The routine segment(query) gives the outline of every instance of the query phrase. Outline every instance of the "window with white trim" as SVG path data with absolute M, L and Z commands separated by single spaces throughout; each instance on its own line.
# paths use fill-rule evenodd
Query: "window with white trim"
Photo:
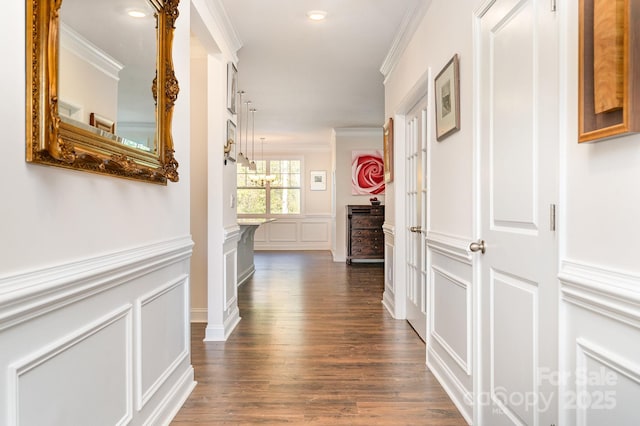
M 247 217 L 255 216 L 266 217 L 288 215 L 301 215 L 301 160 L 261 160 L 255 162 L 258 170 L 252 171 L 247 167 L 238 164 L 237 171 L 237 210 L 238 216 Z

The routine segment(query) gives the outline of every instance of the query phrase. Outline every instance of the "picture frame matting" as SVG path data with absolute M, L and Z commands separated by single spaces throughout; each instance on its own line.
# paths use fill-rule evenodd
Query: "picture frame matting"
M 460 130 L 460 120 L 459 57 L 456 53 L 435 78 L 434 83 L 435 106 L 436 122 L 436 137 L 437 141 L 441 141 L 456 131 Z

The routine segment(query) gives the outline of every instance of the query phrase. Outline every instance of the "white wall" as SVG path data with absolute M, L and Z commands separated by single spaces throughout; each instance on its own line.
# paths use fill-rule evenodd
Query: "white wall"
M 430 221 L 433 230 L 462 237 L 471 236 L 473 222 L 470 208 L 472 196 L 471 178 L 472 174 L 473 133 L 472 122 L 472 93 L 473 89 L 472 70 L 473 63 L 471 17 L 474 11 L 481 2 L 464 0 L 436 1 L 431 2 L 427 15 L 418 27 L 414 36 L 392 72 L 385 82 L 385 113 L 387 117 L 395 115 L 399 107 L 407 109 L 413 105 L 404 105 L 414 85 L 418 84 L 428 70 L 435 76 L 456 52 L 460 58 L 460 106 L 461 130 L 451 135 L 444 142 L 431 145 L 433 159 L 430 163 L 430 170 L 432 174 L 431 199 L 433 205 L 439 207 L 431 211 Z M 395 222 L 395 209 L 389 207 L 386 219 L 391 223 Z M 396 170 L 401 174 L 403 162 L 402 158 L 395 157 Z M 387 196 L 395 193 L 394 185 L 390 184 Z M 445 43 L 438 34 L 447 34 Z M 397 125 L 394 131 L 403 132 Z M 431 129 L 431 133 L 435 136 L 435 129 Z
M 610 424 L 629 425 L 638 423 L 637 402 L 640 398 L 640 270 L 638 242 L 640 238 L 640 227 L 637 220 L 640 214 L 640 135 L 632 135 L 589 144 L 577 144 L 578 112 L 576 77 L 578 73 L 578 0 L 570 0 L 561 6 L 565 37 L 560 58 L 566 58 L 561 110 L 566 110 L 564 134 L 562 174 L 561 230 L 560 265 L 561 299 L 560 317 L 561 331 L 560 364 L 568 379 L 558 383 L 567 399 L 582 395 L 595 401 L 602 396 L 616 405 L 612 408 L 599 410 L 594 403 L 561 407 L 561 424 Z M 581 386 L 575 380 L 580 378 L 579 369 L 583 369 L 604 386 Z M 607 373 L 613 380 L 609 386 L 601 382 Z
M 346 262 L 346 205 L 368 205 L 370 196 L 366 195 L 351 195 L 351 163 L 353 150 L 382 150 L 383 146 L 382 126 L 379 128 L 342 128 L 334 129 L 335 135 L 335 163 L 334 167 L 335 179 L 335 222 L 335 228 L 333 256 L 335 262 Z M 388 193 L 384 195 L 376 195 L 383 204 Z
M 98 412 L 108 420 L 130 419 L 132 424 L 165 421 L 179 407 L 194 383 L 189 357 L 188 328 L 189 259 L 191 252 L 189 221 L 189 3 L 181 5 L 174 42 L 175 71 L 182 90 L 175 107 L 173 126 L 176 156 L 180 164 L 180 182 L 162 186 L 76 171 L 25 163 L 25 1 L 16 1 L 6 5 L 4 12 L 6 21 L 0 30 L 0 54 L 5 60 L 0 81 L 1 90 L 6 100 L 0 107 L 4 132 L 3 162 L 5 181 L 0 187 L 0 235 L 0 342 L 0 423 L 16 424 L 16 415 L 24 416 L 19 424 L 45 424 L 57 419 L 66 424 L 88 424 Z M 165 332 L 167 339 L 158 338 Z
M 118 80 L 101 71 L 86 60 L 64 47 L 61 39 L 60 60 L 59 58 L 61 68 L 59 84 L 60 99 L 65 102 L 70 103 L 82 109 L 82 116 L 77 119 L 88 125 L 92 111 L 115 122 L 117 118 L 118 108 Z
M 207 142 L 207 117 L 208 113 L 207 98 L 208 88 L 207 73 L 207 53 L 196 37 L 191 37 L 191 82 L 192 86 L 191 101 L 191 173 L 193 177 L 191 184 L 191 204 L 190 208 L 191 232 L 194 243 L 193 254 L 191 261 L 191 321 L 206 322 L 207 318 L 207 289 L 208 259 L 207 228 L 208 208 L 207 197 L 208 191 L 207 178 L 207 161 L 208 155 Z
M 197 228 L 191 229 L 199 243 L 193 265 L 197 270 L 192 321 L 207 322 L 205 340 L 225 340 L 233 330 L 240 320 L 237 302 L 237 242 L 241 236 L 236 217 L 236 163 L 229 162 L 225 166 L 223 148 L 226 141 L 227 119 L 235 121 L 236 117 L 226 109 L 227 66 L 228 62 L 237 62 L 237 51 L 239 44 L 221 8 L 220 2 L 210 2 L 202 0 L 192 0 L 191 5 L 191 31 L 200 48 L 194 59 L 198 65 L 198 78 L 203 84 L 197 88 L 202 92 L 198 97 L 198 105 L 206 111 L 197 111 L 192 123 L 195 128 L 194 148 L 199 156 L 197 169 L 192 175 L 198 199 L 191 203 L 192 216 L 197 218 Z M 206 294 L 206 303 L 201 297 Z

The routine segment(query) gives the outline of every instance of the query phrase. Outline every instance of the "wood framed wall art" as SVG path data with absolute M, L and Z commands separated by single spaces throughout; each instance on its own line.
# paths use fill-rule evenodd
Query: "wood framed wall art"
M 393 182 L 394 177 L 393 164 L 393 155 L 394 151 L 393 136 L 393 118 L 389 118 L 383 127 L 383 150 L 384 158 L 383 162 L 384 168 L 384 177 L 385 183 Z
M 440 141 L 457 131 L 460 130 L 460 110 L 459 67 L 459 58 L 456 53 L 439 73 L 436 77 L 434 83 L 436 123 L 436 140 Z
M 640 25 L 640 0 L 580 0 L 579 11 L 579 142 L 597 141 L 640 131 Z
M 238 80 L 238 72 L 236 67 L 234 63 L 229 62 L 227 66 L 227 108 L 231 114 L 237 114 L 236 101 L 237 90 Z

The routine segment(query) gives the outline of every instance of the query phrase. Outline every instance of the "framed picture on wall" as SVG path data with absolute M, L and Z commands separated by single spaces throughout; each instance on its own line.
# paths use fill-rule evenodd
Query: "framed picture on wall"
M 327 174 L 326 171 L 310 171 L 310 191 L 322 191 L 326 190 L 326 178 Z
M 444 67 L 436 77 L 434 83 L 436 126 L 436 139 L 440 141 L 460 129 L 459 62 L 457 53 Z
M 236 95 L 238 90 L 237 87 L 237 69 L 234 63 L 229 62 L 227 72 L 227 108 L 232 114 L 236 114 Z
M 640 89 L 637 83 L 640 72 L 640 27 L 637 22 L 640 17 L 640 3 L 636 0 L 579 0 L 579 30 L 578 121 L 578 142 L 598 141 L 628 134 L 640 132 Z
M 385 183 L 393 182 L 394 175 L 393 174 L 393 152 L 394 148 L 393 141 L 393 119 L 390 117 L 383 127 L 383 143 L 384 165 L 384 175 Z
M 227 137 L 226 142 L 224 147 L 225 163 L 229 160 L 235 162 L 235 151 L 236 127 L 235 123 L 231 120 L 227 120 Z
M 352 175 L 351 177 L 352 189 L 351 195 L 373 195 L 384 194 L 385 188 L 383 150 L 354 150 L 352 153 Z

